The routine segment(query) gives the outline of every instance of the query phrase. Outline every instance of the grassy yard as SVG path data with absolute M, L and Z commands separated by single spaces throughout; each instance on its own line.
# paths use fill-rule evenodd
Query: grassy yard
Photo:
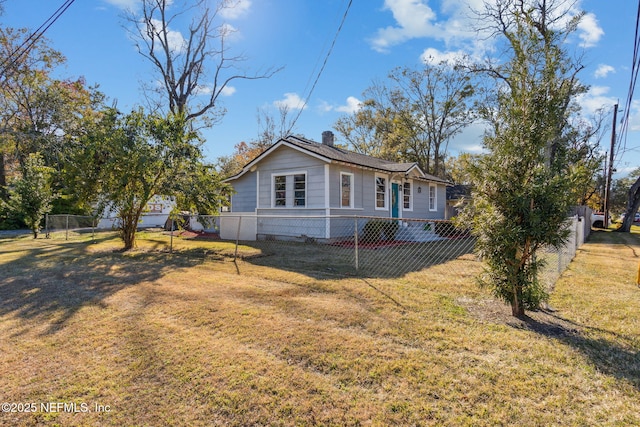
M 323 425 L 580 426 L 640 426 L 640 288 L 634 283 L 640 255 L 640 236 L 598 231 L 584 247 L 557 284 L 551 302 L 554 311 L 532 313 L 526 322 L 510 317 L 510 308 L 494 301 L 488 291 L 477 288 L 473 277 L 481 266 L 470 255 L 393 277 L 342 278 L 328 270 L 325 274 L 296 271 L 281 256 L 264 256 L 258 248 L 240 247 L 241 262 L 232 262 L 235 248 L 227 243 L 177 240 L 175 254 L 167 253 L 167 236 L 142 234 L 138 249 L 125 254 L 115 250 L 120 245 L 113 234 L 99 234 L 95 244 L 84 238 L 70 241 L 22 238 L 0 239 L 0 402 L 16 403 L 0 412 L 0 425 L 177 426 Z M 446 271 L 465 272 L 447 276 Z

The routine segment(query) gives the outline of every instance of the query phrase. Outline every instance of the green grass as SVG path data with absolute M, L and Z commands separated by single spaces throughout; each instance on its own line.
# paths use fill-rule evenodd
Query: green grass
M 557 284 L 551 302 L 554 312 L 534 312 L 525 322 L 509 316 L 510 308 L 495 301 L 473 281 L 480 264 L 469 255 L 445 260 L 427 269 L 404 271 L 392 278 L 382 276 L 340 277 L 340 271 L 310 272 L 252 245 L 239 247 L 240 261 L 233 263 L 235 247 L 229 243 L 174 239 L 174 254 L 168 252 L 168 235 L 142 233 L 136 250 L 126 253 L 117 252 L 120 245 L 114 234 L 99 234 L 94 244 L 88 235 L 69 240 L 0 239 L 0 402 L 26 403 L 62 402 L 88 405 L 89 412 L 0 413 L 0 425 L 99 425 L 103 426 L 210 425 L 430 425 L 617 426 L 640 425 L 640 288 L 634 283 L 640 255 L 639 236 L 598 231 L 584 247 Z M 94 412 L 97 404 L 110 411 Z

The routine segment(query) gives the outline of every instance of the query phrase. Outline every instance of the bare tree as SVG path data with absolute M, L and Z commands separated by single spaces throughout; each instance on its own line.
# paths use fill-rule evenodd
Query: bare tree
M 257 123 L 259 127 L 259 131 L 258 138 L 251 142 L 251 146 L 264 150 L 279 140 L 287 136 L 294 130 L 295 120 L 289 116 L 290 112 L 290 108 L 284 104 L 277 107 L 277 116 L 272 115 L 265 109 L 259 109 L 257 113 Z
M 280 139 L 289 135 L 294 128 L 294 120 L 289 116 L 290 110 L 288 106 L 280 105 L 277 110 L 277 116 L 272 115 L 267 109 L 259 109 L 257 113 L 257 122 L 259 129 L 257 138 L 253 139 L 248 143 L 243 141 L 235 145 L 233 154 L 227 156 L 219 157 L 217 161 L 217 168 L 221 175 L 226 177 L 234 175 L 242 170 L 243 166 L 255 158 Z
M 401 89 L 411 108 L 409 127 L 415 129 L 420 138 L 411 138 L 407 140 L 411 152 L 418 153 L 425 152 L 424 156 L 416 156 L 420 159 L 424 157 L 426 164 L 422 167 L 438 176 L 445 176 L 443 158 L 447 151 L 449 141 L 475 120 L 475 115 L 470 106 L 470 101 L 475 92 L 470 73 L 465 68 L 445 62 L 435 65 L 427 64 L 421 69 L 398 68 L 391 73 L 390 77 Z
M 444 62 L 436 64 L 425 63 L 421 68 L 396 68 L 390 72 L 388 82 L 376 82 L 363 93 L 365 100 L 362 104 L 362 108 L 352 115 L 339 118 L 334 127 L 357 151 L 390 160 L 410 161 L 417 162 L 424 171 L 444 178 L 445 174 L 443 160 L 446 155 L 449 141 L 476 118 L 471 104 L 477 90 L 472 81 L 473 75 L 467 68 Z
M 262 73 L 248 74 L 238 69 L 238 64 L 246 59 L 242 56 L 230 56 L 227 42 L 234 29 L 223 21 L 222 16 L 224 12 L 237 6 L 240 0 L 219 0 L 213 3 L 209 0 L 184 1 L 179 5 L 173 0 L 142 0 L 142 7 L 139 13 L 129 12 L 127 19 L 134 25 L 135 31 L 134 36 L 138 51 L 151 62 L 160 76 L 160 85 L 146 87 L 144 92 L 162 96 L 148 96 L 148 100 L 155 103 L 155 108 L 162 108 L 168 100 L 168 111 L 175 115 L 184 115 L 186 122 L 192 122 L 197 119 L 203 120 L 206 125 L 212 125 L 221 119 L 225 112 L 224 108 L 219 105 L 219 98 L 234 80 L 242 79 L 249 80 L 268 78 L 280 70 L 271 68 Z M 180 32 L 179 23 L 185 20 L 191 20 L 185 33 Z

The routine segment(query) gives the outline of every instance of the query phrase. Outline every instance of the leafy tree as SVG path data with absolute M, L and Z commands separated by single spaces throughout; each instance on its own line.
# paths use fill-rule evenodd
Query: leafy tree
M 626 176 L 615 180 L 612 183 L 610 202 L 610 209 L 611 213 L 620 215 L 624 213 L 626 218 L 629 214 L 633 218 L 637 210 L 630 213 L 627 210 L 629 198 L 629 191 L 640 178 L 640 168 L 636 168 Z M 633 221 L 632 219 L 629 223 L 630 225 Z
M 449 157 L 445 159 L 447 172 L 446 177 L 450 182 L 457 185 L 459 184 L 466 185 L 471 184 L 472 179 L 469 172 L 474 163 L 478 162 L 481 157 L 482 156 L 478 154 L 462 153 L 456 157 Z
M 500 0 L 491 4 L 487 2 L 481 17 L 506 44 L 507 59 L 499 64 L 489 64 L 476 68 L 496 79 L 496 104 L 484 109 L 492 128 L 483 141 L 487 152 L 471 170 L 473 181 L 472 209 L 465 214 L 477 239 L 477 249 L 486 262 L 486 270 L 479 282 L 491 288 L 496 296 L 511 304 L 513 316 L 524 316 L 526 309 L 537 309 L 549 296 L 538 279 L 538 271 L 543 261 L 536 256 L 542 247 L 561 247 L 569 234 L 564 226 L 569 208 L 574 201 L 573 185 L 576 178 L 571 159 L 572 127 L 569 119 L 576 110 L 574 98 L 585 90 L 576 77 L 582 67 L 566 51 L 568 37 L 576 28 L 582 15 L 572 17 L 567 14 L 569 3 L 561 0 L 532 1 L 528 0 Z
M 570 118 L 567 136 L 569 143 L 567 160 L 572 173 L 573 183 L 572 187 L 574 204 L 579 205 L 587 205 L 594 209 L 599 209 L 602 203 L 601 195 L 603 194 L 604 182 L 602 173 L 604 157 L 600 149 L 600 143 L 607 127 L 604 123 L 605 116 L 602 110 L 598 110 L 593 117 L 583 117 L 577 114 Z
M 25 54 L 17 56 L 12 54 L 21 47 L 28 34 L 26 29 L 0 28 L 0 57 L 4 59 L 0 87 L 0 185 L 6 182 L 7 171 L 24 169 L 27 160 L 32 153 L 40 153 L 46 165 L 60 171 L 73 145 L 70 141 L 80 133 L 85 126 L 86 121 L 91 119 L 104 97 L 96 88 L 88 88 L 83 78 L 63 80 L 52 78 L 51 73 L 65 62 L 64 55 L 50 47 L 46 39 L 40 38 Z M 62 187 L 62 183 L 56 183 L 57 188 Z
M 43 217 L 51 209 L 51 201 L 55 198 L 51 186 L 51 178 L 54 171 L 52 168 L 45 166 L 43 157 L 38 153 L 31 153 L 26 157 L 21 177 L 15 180 L 9 189 L 9 195 L 8 210 L 17 216 L 22 218 L 24 222 L 32 231 L 34 238 L 37 238 Z
M 341 117 L 334 125 L 334 129 L 350 144 L 351 148 L 357 152 L 375 157 L 392 161 L 400 160 L 399 154 L 393 138 L 396 121 L 396 112 L 399 108 L 393 102 L 399 98 L 382 81 L 374 81 L 372 85 L 363 92 L 365 99 L 362 103 L 361 108 L 353 114 Z
M 185 132 L 184 117 L 171 115 L 167 118 L 156 115 L 146 115 L 141 109 L 124 116 L 112 109 L 106 111 L 94 129 L 82 139 L 82 149 L 76 150 L 76 155 L 67 170 L 68 178 L 81 198 L 95 207 L 97 215 L 108 208 L 116 212 L 120 222 L 121 237 L 124 244 L 124 251 L 134 248 L 137 226 L 149 200 L 156 194 L 184 194 L 184 200 L 199 208 L 214 211 L 224 198 L 214 191 L 220 191 L 219 179 L 211 175 L 215 172 L 201 165 L 201 154 L 195 132 Z M 199 200 L 189 196 L 200 190 Z M 192 194 L 184 189 L 193 187 Z
M 611 203 L 611 210 L 616 211 L 622 204 L 624 207 L 624 218 L 621 225 L 616 231 L 623 232 L 630 232 L 631 226 L 634 220 L 635 214 L 640 206 L 640 168 L 632 172 L 628 178 L 616 181 L 613 183 Z
M 193 212 L 203 215 L 217 215 L 220 207 L 229 205 L 229 197 L 232 192 L 232 188 L 227 184 L 222 183 L 222 178 L 213 165 L 208 165 L 198 162 L 191 162 L 176 180 L 174 187 L 177 192 L 177 206 L 182 210 Z

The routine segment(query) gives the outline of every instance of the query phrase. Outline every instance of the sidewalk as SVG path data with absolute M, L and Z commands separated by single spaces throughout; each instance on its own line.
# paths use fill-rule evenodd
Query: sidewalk
M 31 230 L 25 229 L 22 229 L 18 230 L 0 230 L 0 238 L 5 238 L 20 237 L 28 235 L 32 235 L 32 234 Z

